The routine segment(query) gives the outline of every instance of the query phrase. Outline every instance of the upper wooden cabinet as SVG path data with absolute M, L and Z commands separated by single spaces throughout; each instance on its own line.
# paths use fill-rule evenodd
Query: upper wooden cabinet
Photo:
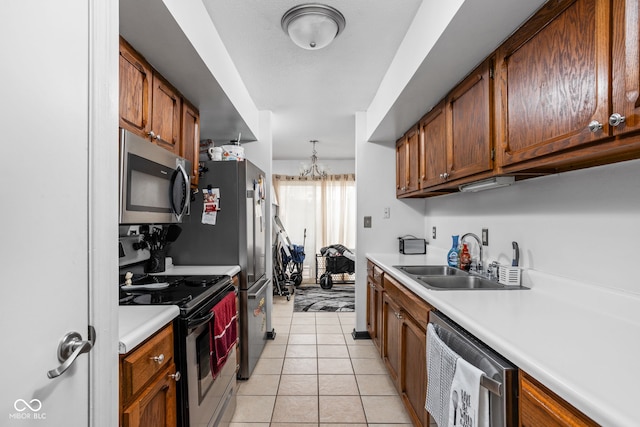
M 491 174 L 493 169 L 493 99 L 492 58 L 485 61 L 450 92 L 446 98 L 422 118 L 418 125 L 418 149 L 410 154 L 419 158 L 419 188 L 427 191 L 420 194 L 424 195 L 432 191 L 454 189 L 468 178 L 476 179 L 479 174 L 487 173 Z M 405 136 L 408 144 L 409 139 Z
M 447 169 L 444 176 L 445 180 L 455 180 L 488 171 L 493 169 L 492 155 L 493 143 L 492 127 L 493 113 L 493 94 L 492 59 L 484 62 L 450 93 L 447 99 L 448 136 L 447 141 Z
M 198 110 L 187 100 L 145 60 L 143 56 L 139 53 L 121 37 L 120 42 L 119 87 L 119 105 L 120 115 L 119 126 L 132 132 L 190 161 L 193 165 L 190 173 L 192 186 L 198 186 L 200 119 Z
M 151 67 L 124 39 L 120 38 L 119 73 L 119 109 L 120 115 L 119 126 L 146 138 L 151 129 L 150 112 L 152 93 L 153 71 Z
M 396 144 L 396 161 L 397 165 L 396 184 L 396 189 L 397 195 L 402 195 L 412 193 L 419 189 L 419 135 L 418 126 L 413 126 Z
M 610 106 L 609 92 L 611 23 L 608 0 L 550 1 L 499 49 L 498 54 L 501 79 L 502 127 L 501 139 L 502 163 L 505 170 L 514 170 L 509 166 L 579 146 L 609 136 L 610 132 L 608 121 Z M 602 124 L 601 130 L 595 122 Z
M 168 82 L 157 73 L 154 73 L 153 82 L 151 121 L 151 129 L 149 136 L 153 142 L 160 146 L 180 156 L 180 132 L 182 100 L 177 90 L 171 86 Z
M 397 197 L 424 197 L 457 190 L 458 185 L 496 175 L 514 175 L 520 179 L 545 174 L 640 158 L 640 0 L 551 0 L 526 22 L 419 122 L 419 191 L 408 191 L 410 172 L 407 134 L 397 143 Z
M 120 37 L 119 82 L 119 93 L 120 127 L 127 129 L 179 155 L 180 151 L 180 131 L 181 109 L 182 100 L 178 91 L 174 88 L 145 61 L 143 57 L 130 46 L 124 39 Z
M 197 186 L 198 182 L 199 162 L 199 156 L 200 122 L 198 110 L 186 101 L 183 101 L 182 106 L 181 133 L 181 147 L 180 156 L 189 159 L 193 159 L 191 173 L 191 182 L 192 186 Z
M 445 102 L 443 101 L 431 110 L 419 123 L 420 139 L 420 188 L 423 189 L 441 184 L 443 180 L 443 174 L 447 167 L 447 140 Z
M 500 81 L 499 93 L 501 108 L 499 131 L 499 152 L 501 172 L 542 171 L 564 170 L 616 161 L 640 156 L 640 144 L 636 141 L 619 138 L 638 131 L 640 125 L 638 117 L 640 80 L 638 59 L 639 48 L 638 0 L 566 0 L 549 2 L 505 43 L 498 50 Z
M 613 0 L 612 16 L 614 24 L 613 49 L 612 55 L 613 85 L 612 95 L 613 99 L 612 114 L 619 114 L 625 117 L 625 122 L 621 125 L 615 127 L 613 131 L 615 136 L 640 130 L 640 0 Z

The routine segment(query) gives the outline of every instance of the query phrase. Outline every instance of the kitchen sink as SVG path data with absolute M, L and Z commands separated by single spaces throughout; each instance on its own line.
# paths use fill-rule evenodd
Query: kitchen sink
M 462 270 L 444 265 L 421 265 L 419 266 L 393 266 L 396 268 L 410 275 L 415 276 L 466 276 L 469 274 Z
M 443 277 L 425 276 L 416 278 L 420 283 L 426 285 L 427 288 L 446 290 L 463 290 L 486 289 L 500 289 L 509 288 L 497 282 L 482 278 L 478 276 L 468 275 L 466 276 Z
M 444 265 L 420 265 L 416 266 L 393 266 L 411 276 L 421 285 L 429 289 L 434 290 L 508 290 L 529 289 L 522 286 L 507 286 L 493 280 L 455 268 Z

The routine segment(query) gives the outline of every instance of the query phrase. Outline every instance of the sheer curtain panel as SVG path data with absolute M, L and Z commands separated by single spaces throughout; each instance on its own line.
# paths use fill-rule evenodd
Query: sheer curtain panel
M 331 175 L 324 179 L 312 179 L 305 177 L 300 177 L 281 175 L 273 175 L 273 182 L 279 206 L 279 215 L 285 229 L 293 244 L 305 244 L 305 259 L 303 275 L 306 278 L 315 277 L 315 254 L 319 253 L 320 248 L 334 244 L 341 244 L 355 251 L 355 175 L 350 174 Z M 303 235 L 306 228 L 306 241 Z

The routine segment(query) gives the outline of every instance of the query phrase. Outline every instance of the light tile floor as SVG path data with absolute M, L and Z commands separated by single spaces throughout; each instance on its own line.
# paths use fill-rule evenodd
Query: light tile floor
M 370 340 L 354 340 L 351 335 L 355 325 L 355 313 L 293 313 L 293 300 L 289 301 L 282 297 L 274 296 L 272 325 L 276 332 L 276 339 L 268 342 L 250 379 L 239 382 L 237 407 L 230 427 L 391 427 L 411 427 L 411 421 L 376 349 Z

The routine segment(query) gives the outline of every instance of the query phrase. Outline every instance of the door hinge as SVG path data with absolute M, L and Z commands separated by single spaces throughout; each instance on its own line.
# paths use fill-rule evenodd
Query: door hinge
M 495 160 L 495 149 L 491 149 L 491 160 Z
M 489 77 L 490 79 L 494 79 L 494 68 L 492 65 L 489 70 Z

